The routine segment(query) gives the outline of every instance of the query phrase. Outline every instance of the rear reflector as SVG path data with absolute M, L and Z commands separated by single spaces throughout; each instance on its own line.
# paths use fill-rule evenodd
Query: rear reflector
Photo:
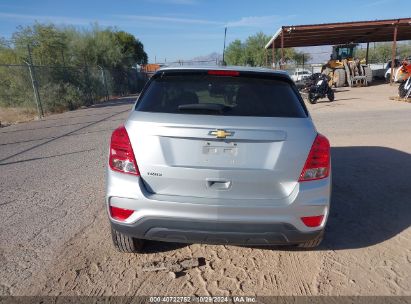
M 233 71 L 221 70 L 209 70 L 208 73 L 209 75 L 222 76 L 238 76 L 241 74 L 237 71 Z
M 124 221 L 131 216 L 134 212 L 133 210 L 125 209 L 112 206 L 109 207 L 110 211 L 110 214 L 113 219 L 120 221 Z
M 136 175 L 140 175 L 135 158 L 134 154 L 128 134 L 124 126 L 120 126 L 120 127 L 113 131 L 110 144 L 110 150 L 109 165 L 112 170 L 120 172 L 125 173 Z
M 300 175 L 299 182 L 308 181 L 322 179 L 328 177 L 329 173 L 330 165 L 330 145 L 328 140 L 324 135 L 318 134 L 313 143 L 305 164 L 303 169 Z
M 304 217 L 301 217 L 302 222 L 308 227 L 316 227 L 320 226 L 323 220 L 324 216 L 322 215 L 318 216 Z

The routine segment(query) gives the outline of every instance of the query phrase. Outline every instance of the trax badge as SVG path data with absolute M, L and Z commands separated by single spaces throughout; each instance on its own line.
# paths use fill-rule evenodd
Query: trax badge
M 217 129 L 219 130 L 211 131 L 210 130 L 209 135 L 212 135 L 216 137 L 216 138 L 220 138 L 223 139 L 227 137 L 227 136 L 231 136 L 235 133 L 234 132 L 230 132 L 223 130 Z

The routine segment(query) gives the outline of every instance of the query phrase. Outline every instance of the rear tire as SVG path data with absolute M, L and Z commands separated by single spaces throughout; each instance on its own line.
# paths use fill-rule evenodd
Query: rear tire
M 298 244 L 298 248 L 309 249 L 314 248 L 318 246 L 319 246 L 322 241 L 324 237 L 324 229 L 315 239 L 302 243 Z
M 128 253 L 141 253 L 143 252 L 144 244 L 144 240 L 134 238 L 127 235 L 121 233 L 111 228 L 112 240 L 114 245 L 118 251 Z
M 369 86 L 371 84 L 373 80 L 372 69 L 370 67 L 366 66 L 363 67 L 364 72 L 364 76 L 366 76 L 367 82 Z
M 334 72 L 334 77 L 333 81 L 335 85 L 336 88 L 345 86 L 346 80 L 346 73 L 344 69 L 336 69 Z

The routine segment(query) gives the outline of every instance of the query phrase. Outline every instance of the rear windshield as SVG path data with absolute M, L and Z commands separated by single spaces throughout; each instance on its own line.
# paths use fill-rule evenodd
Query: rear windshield
M 298 118 L 307 117 L 306 113 L 298 96 L 290 84 L 283 80 L 246 77 L 230 77 L 194 74 L 189 75 L 175 75 L 156 78 L 151 83 L 138 102 L 136 110 L 145 112 L 168 113 L 179 113 L 236 116 L 283 117 L 293 117 Z

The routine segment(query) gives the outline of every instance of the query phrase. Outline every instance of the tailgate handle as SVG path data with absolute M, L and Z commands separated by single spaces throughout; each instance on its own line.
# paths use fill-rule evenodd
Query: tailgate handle
M 208 179 L 207 182 L 207 187 L 211 189 L 218 190 L 228 190 L 231 186 L 231 181 L 223 180 Z

